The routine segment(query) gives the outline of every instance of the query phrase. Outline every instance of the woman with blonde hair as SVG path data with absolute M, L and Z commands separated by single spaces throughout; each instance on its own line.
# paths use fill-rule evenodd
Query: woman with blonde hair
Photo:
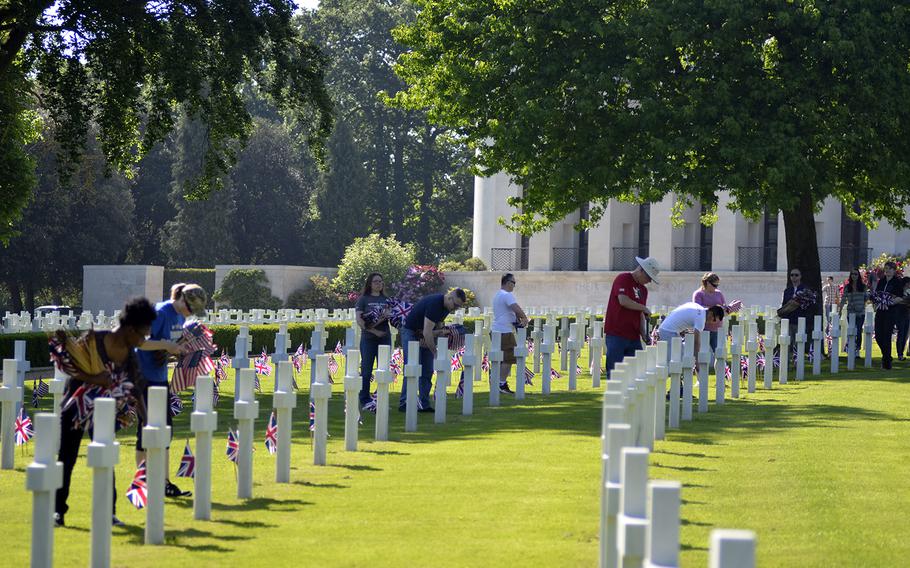
M 718 288 L 720 281 L 719 277 L 716 273 L 708 272 L 703 275 L 701 282 L 701 287 L 695 291 L 692 296 L 692 302 L 696 303 L 706 308 L 714 306 L 725 307 L 725 299 L 723 294 Z M 721 324 L 720 320 L 706 324 L 705 330 L 710 332 L 710 344 L 713 358 L 713 354 L 717 347 L 718 339 L 718 330 Z

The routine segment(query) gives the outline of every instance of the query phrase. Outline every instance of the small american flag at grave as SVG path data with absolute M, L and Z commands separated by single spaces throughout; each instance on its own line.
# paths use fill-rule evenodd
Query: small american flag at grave
M 532 381 L 535 376 L 535 374 L 530 368 L 526 366 L 524 374 L 524 383 L 527 385 L 534 386 Z
M 313 401 L 309 401 L 309 429 L 312 433 L 315 431 L 315 405 Z
M 550 373 L 551 379 L 557 379 L 561 378 L 561 375 L 556 368 L 551 368 L 551 372 Z
M 49 394 L 49 387 L 47 383 L 40 379 L 39 380 L 33 391 L 32 396 L 32 401 L 33 407 L 39 407 L 39 399 Z
M 212 332 L 204 324 L 197 322 L 191 322 L 184 327 L 182 337 L 178 340 L 178 344 L 184 347 L 185 351 L 178 359 L 171 380 L 171 390 L 177 393 L 181 392 L 195 385 L 196 378 L 200 375 L 206 374 L 214 370 L 215 365 L 211 358 L 217 348 L 212 342 Z

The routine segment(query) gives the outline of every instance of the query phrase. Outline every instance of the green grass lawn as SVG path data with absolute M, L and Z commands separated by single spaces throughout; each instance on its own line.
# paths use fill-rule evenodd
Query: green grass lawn
M 342 387 L 337 383 L 332 400 L 328 467 L 313 466 L 304 392 L 299 398 L 295 421 L 291 484 L 274 484 L 274 458 L 266 452 L 262 440 L 271 397 L 260 394 L 261 413 L 256 425 L 254 500 L 238 501 L 233 466 L 224 456 L 227 426 L 233 426 L 230 391 L 234 381 L 223 383 L 215 456 L 213 521 L 193 521 L 191 499 L 169 500 L 165 511 L 166 546 L 143 546 L 144 512 L 132 508 L 123 496 L 134 470 L 134 433 L 121 433 L 121 462 L 117 469 L 119 514 L 129 527 L 114 530 L 113 563 L 118 566 L 202 566 L 222 562 L 246 566 L 316 565 L 329 566 L 596 566 L 598 552 L 600 396 L 585 373 L 576 392 L 566 393 L 566 372 L 549 397 L 541 397 L 539 377 L 522 405 L 503 395 L 501 408 L 488 408 L 486 389 L 479 384 L 474 417 L 460 417 L 461 403 L 449 395 L 449 423 L 434 426 L 432 414 L 420 415 L 420 431 L 405 435 L 402 413 L 391 410 L 391 442 L 373 443 L 373 416 L 365 416 L 359 453 L 343 452 Z M 743 396 L 694 419 L 656 444 L 649 476 L 683 482 L 682 565 L 707 566 L 708 533 L 714 528 L 745 528 L 757 531 L 759 566 L 900 566 L 910 554 L 910 492 L 907 481 L 910 477 L 910 374 L 905 364 L 896 363 L 894 371 L 858 371 L 807 379 L 784 386 Z M 31 445 L 24 458 L 17 448 L 16 471 L 0 471 L 0 526 L 6 535 L 18 535 L 0 565 L 21 566 L 28 564 L 31 505 L 23 469 L 31 459 Z M 90 472 L 85 464 L 84 455 L 76 465 L 66 528 L 55 530 L 56 566 L 85 566 L 89 557 Z M 170 467 L 174 472 L 189 431 L 187 411 L 177 418 Z M 189 479 L 177 483 L 191 489 Z

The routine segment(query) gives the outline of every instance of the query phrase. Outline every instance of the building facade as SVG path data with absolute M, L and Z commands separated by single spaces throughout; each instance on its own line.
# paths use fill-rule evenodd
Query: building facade
M 778 212 L 768 213 L 755 223 L 726 208 L 729 198 L 725 192 L 719 195 L 718 220 L 708 228 L 699 222 L 702 211 L 701 205 L 687 208 L 683 214 L 684 224 L 676 228 L 670 222 L 676 197 L 670 194 L 660 202 L 640 205 L 611 201 L 597 227 L 586 231 L 577 231 L 574 226 L 587 215 L 587 208 L 575 211 L 546 231 L 527 237 L 509 231 L 496 221 L 501 217 L 508 219 L 513 211 L 506 198 L 521 195 L 521 189 L 503 172 L 490 177 L 475 177 L 474 198 L 473 255 L 483 260 L 491 270 L 570 271 L 612 271 L 627 270 L 634 265 L 635 256 L 654 256 L 665 270 L 677 271 L 774 272 L 787 270 L 783 214 Z M 905 254 L 910 249 L 910 230 L 897 230 L 884 220 L 873 230 L 849 218 L 839 200 L 828 198 L 814 219 L 822 272 L 843 272 L 883 253 Z

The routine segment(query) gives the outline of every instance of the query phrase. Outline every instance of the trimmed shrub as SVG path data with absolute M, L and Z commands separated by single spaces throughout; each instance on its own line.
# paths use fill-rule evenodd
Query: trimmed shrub
M 347 295 L 352 292 L 359 294 L 368 275 L 374 272 L 382 273 L 386 286 L 386 296 L 394 295 L 394 285 L 402 280 L 410 266 L 416 262 L 416 250 L 413 244 L 401 244 L 394 235 L 384 238 L 377 234 L 372 234 L 366 237 L 356 238 L 353 243 L 346 248 L 337 274 L 332 283 L 332 288 L 338 293 Z
M 230 271 L 222 283 L 222 287 L 211 296 L 217 303 L 226 305 L 234 309 L 278 309 L 283 305 L 280 299 L 271 295 L 266 274 L 262 269 L 235 269 Z
M 463 262 L 463 270 L 468 271 L 487 271 L 488 269 L 483 260 L 477 257 L 472 257 Z
M 352 307 L 353 303 L 349 301 L 347 295 L 340 294 L 332 289 L 332 282 L 325 276 L 318 275 L 311 277 L 309 286 L 296 290 L 289 296 L 286 307 L 297 309 L 320 308 L 330 309 Z

